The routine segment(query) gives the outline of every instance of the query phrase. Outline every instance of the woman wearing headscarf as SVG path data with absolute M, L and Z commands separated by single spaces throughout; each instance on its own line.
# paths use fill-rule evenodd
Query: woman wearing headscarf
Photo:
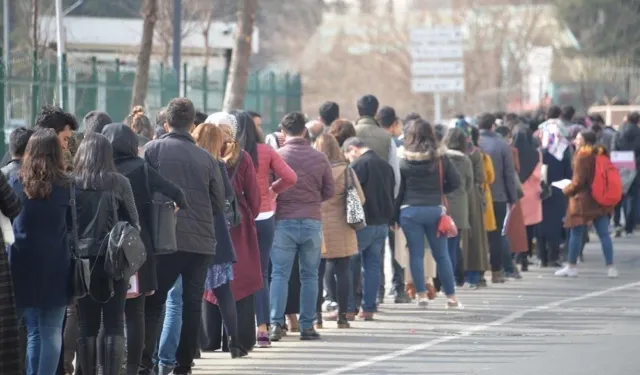
M 254 296 L 263 286 L 259 248 L 255 220 L 260 211 L 261 198 L 254 165 L 257 155 L 255 148 L 243 149 L 243 142 L 247 141 L 247 127 L 256 127 L 249 113 L 242 111 L 235 111 L 230 114 L 226 113 L 217 113 L 209 117 L 206 122 L 219 124 L 224 136 L 224 140 L 220 157 L 226 163 L 227 171 L 236 195 L 236 206 L 241 219 L 239 224 L 229 228 L 233 246 L 236 252 L 236 262 L 233 266 L 233 278 L 230 282 L 232 292 L 236 302 L 236 308 L 238 323 L 237 344 L 247 351 L 251 350 L 256 342 L 255 307 Z M 205 293 L 205 299 L 211 303 L 217 304 L 217 299 L 214 293 Z M 213 321 L 212 324 L 221 326 L 223 321 Z M 216 338 L 209 337 L 210 341 Z
M 526 229 L 528 249 L 529 254 L 532 254 L 534 240 L 537 236 L 537 226 L 542 220 L 541 187 L 542 164 L 541 155 L 534 142 L 531 130 L 523 125 L 518 125 L 513 130 L 513 145 L 518 151 L 518 158 L 520 169 L 518 173 L 524 195 L 520 202 L 523 212 L 523 218 Z M 528 271 L 528 266 L 527 257 L 525 253 L 520 253 L 520 259 L 522 267 L 522 271 Z
M 563 221 L 566 214 L 567 200 L 561 189 L 550 185 L 554 182 L 572 178 L 571 154 L 568 142 L 562 133 L 558 125 L 547 125 L 541 132 L 542 161 L 546 168 L 546 174 L 543 178 L 549 192 L 542 202 L 543 221 L 538 225 L 538 237 L 536 243 L 538 256 L 542 267 L 562 267 L 559 261 L 560 247 L 564 236 Z

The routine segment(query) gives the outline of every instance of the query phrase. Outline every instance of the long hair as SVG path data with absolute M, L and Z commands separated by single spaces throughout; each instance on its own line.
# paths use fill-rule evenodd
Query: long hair
M 109 141 L 104 135 L 96 133 L 91 133 L 86 135 L 77 152 L 74 161 L 74 176 L 77 184 L 81 189 L 90 190 L 107 190 L 115 187 L 117 172 L 113 156 L 113 150 Z
M 237 119 L 237 127 L 235 136 L 235 140 L 239 146 L 239 148 L 247 152 L 251 157 L 256 168 L 258 168 L 259 162 L 258 163 L 257 145 L 260 141 L 260 136 L 252 116 L 248 111 L 240 111 L 234 110 L 229 113 Z
M 438 143 L 432 125 L 428 122 L 422 119 L 417 119 L 410 122 L 405 131 L 405 150 L 413 152 L 426 153 L 434 153 L 438 147 Z
M 224 139 L 223 146 L 221 152 L 221 157 L 224 162 L 229 166 L 234 166 L 238 160 L 242 150 L 237 142 L 234 137 L 234 132 L 232 127 L 226 124 L 218 125 L 223 134 Z
M 329 134 L 335 137 L 340 147 L 342 147 L 343 143 L 349 138 L 356 136 L 356 132 L 353 123 L 345 119 L 337 119 L 331 124 L 329 130 Z
M 59 185 L 68 186 L 70 181 L 65 171 L 65 167 L 62 147 L 59 138 L 53 129 L 44 128 L 38 130 L 33 134 L 28 142 L 23 159 L 19 176 L 24 188 L 24 192 L 29 199 L 47 199 L 51 193 L 53 185 Z
M 319 151 L 324 153 L 327 157 L 331 163 L 337 163 L 345 161 L 339 145 L 335 137 L 329 134 L 323 133 L 318 136 L 314 144 L 314 148 Z
M 216 160 L 220 159 L 225 136 L 221 128 L 209 123 L 204 123 L 199 125 L 198 125 L 192 133 L 192 135 L 197 145 L 210 153 Z
M 143 106 L 135 106 L 125 120 L 124 123 L 132 129 L 136 134 L 141 135 L 150 140 L 154 137 L 154 130 L 150 120 L 146 115 Z

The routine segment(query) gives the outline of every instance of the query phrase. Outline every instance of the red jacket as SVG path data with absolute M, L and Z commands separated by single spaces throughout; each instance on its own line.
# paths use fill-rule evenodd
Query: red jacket
M 284 192 L 295 184 L 297 180 L 296 174 L 281 157 L 275 149 L 265 144 L 257 144 L 258 165 L 256 169 L 258 185 L 260 190 L 261 200 L 260 213 L 266 212 L 275 211 L 276 203 L 274 199 L 270 196 L 269 187 L 277 194 Z M 270 183 L 272 172 L 279 178 L 272 183 Z

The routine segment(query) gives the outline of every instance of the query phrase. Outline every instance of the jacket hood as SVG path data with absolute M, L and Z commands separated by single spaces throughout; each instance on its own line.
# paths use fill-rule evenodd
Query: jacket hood
M 446 149 L 446 154 L 451 157 L 456 158 L 461 158 L 468 155 L 466 155 L 466 154 L 457 150 L 451 149 Z
M 408 151 L 405 149 L 402 150 L 402 159 L 409 161 L 427 161 L 435 159 L 444 156 L 447 152 L 447 148 L 440 146 L 434 151 L 422 152 L 418 152 Z
M 121 123 L 108 124 L 103 130 L 102 134 L 107 137 L 113 147 L 114 159 L 118 159 L 134 157 L 138 157 L 138 138 L 131 128 Z

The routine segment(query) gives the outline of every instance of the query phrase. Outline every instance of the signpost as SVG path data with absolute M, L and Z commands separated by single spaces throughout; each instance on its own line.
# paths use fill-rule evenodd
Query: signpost
M 452 26 L 444 27 L 423 27 L 413 29 L 410 34 L 411 46 L 410 50 L 412 59 L 411 69 L 412 75 L 412 92 L 417 93 L 430 93 L 434 94 L 435 122 L 442 122 L 441 93 L 464 92 L 464 39 L 460 27 Z

